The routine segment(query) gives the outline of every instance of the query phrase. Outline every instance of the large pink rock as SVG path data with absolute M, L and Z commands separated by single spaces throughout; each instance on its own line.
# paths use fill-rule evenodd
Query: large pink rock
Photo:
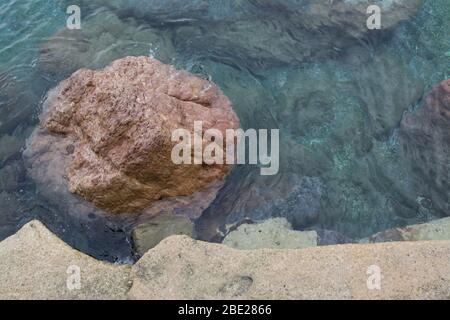
M 193 132 L 194 121 L 203 121 L 203 130 L 214 128 L 220 130 L 225 136 L 225 130 L 239 128 L 239 122 L 230 102 L 216 85 L 147 57 L 127 57 L 116 61 L 104 69 L 97 71 L 82 69 L 76 72 L 51 92 L 44 106 L 41 126 L 30 140 L 25 154 L 35 180 L 53 185 L 59 190 L 65 188 L 89 201 L 102 210 L 113 213 L 140 212 L 162 199 L 176 197 L 193 197 L 199 192 L 219 183 L 230 169 L 228 165 L 177 165 L 172 162 L 171 156 L 172 148 L 178 142 L 171 142 L 172 130 L 183 128 Z M 203 144 L 210 143 L 204 140 Z

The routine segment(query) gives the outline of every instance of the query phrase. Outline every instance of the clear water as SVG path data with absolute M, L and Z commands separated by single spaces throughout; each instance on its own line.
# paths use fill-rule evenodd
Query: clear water
M 257 167 L 235 167 L 217 198 L 196 224 L 198 238 L 213 241 L 221 240 L 216 231 L 248 219 L 259 221 L 275 216 L 286 216 L 297 229 L 333 230 L 351 241 L 391 227 L 423 222 L 450 214 L 422 204 L 424 194 L 408 187 L 408 177 L 415 175 L 399 162 L 395 131 L 404 112 L 419 107 L 424 96 L 433 85 L 450 76 L 450 2 L 446 0 L 426 0 L 418 15 L 398 27 L 392 34 L 339 51 L 329 57 L 311 55 L 310 59 L 296 61 L 294 53 L 275 48 L 276 43 L 265 42 L 268 55 L 260 46 L 249 52 L 241 52 L 232 45 L 237 37 L 264 38 L 271 26 L 245 27 L 238 30 L 240 34 L 213 34 L 218 21 L 247 16 L 250 2 L 253 9 L 258 8 L 258 1 L 242 1 L 232 10 L 222 1 L 213 1 L 208 14 L 198 9 L 199 0 L 179 2 L 179 14 L 175 9 L 150 19 L 144 12 L 165 6 L 166 1 L 88 1 L 82 4 L 82 32 L 75 34 L 61 33 L 56 41 L 57 55 L 42 49 L 52 36 L 65 27 L 67 2 L 38 0 L 0 0 L 0 240 L 11 235 L 30 219 L 38 218 L 69 244 L 93 256 L 110 261 L 127 261 L 132 257 L 127 224 L 118 219 L 93 216 L 79 218 L 76 213 L 62 211 L 41 197 L 33 183 L 27 176 L 21 156 L 25 141 L 37 124 L 40 107 L 47 91 L 79 67 L 100 68 L 115 59 L 128 55 L 149 55 L 215 81 L 232 101 L 244 128 L 279 128 L 281 132 L 281 166 L 279 176 L 261 177 Z M 293 42 L 301 40 L 280 22 L 280 32 Z M 192 29 L 190 24 L 203 19 L 202 28 Z M 262 10 L 256 13 L 262 20 L 267 13 Z M 308 39 L 313 47 L 320 38 Z M 284 13 L 280 9 L 278 21 L 283 21 Z M 217 38 L 223 37 L 219 49 Z

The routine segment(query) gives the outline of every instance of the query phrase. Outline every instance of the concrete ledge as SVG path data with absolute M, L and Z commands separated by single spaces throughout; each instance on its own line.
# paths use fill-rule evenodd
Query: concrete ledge
M 450 295 L 450 241 L 404 242 L 373 244 L 360 244 L 328 246 L 294 250 L 262 250 L 240 251 L 222 245 L 200 242 L 181 236 L 174 236 L 163 241 L 160 245 L 146 253 L 132 268 L 133 286 L 129 293 L 130 298 L 145 299 L 149 298 L 156 299 L 301 299 L 448 299 Z M 375 279 L 378 267 L 381 273 L 381 289 L 368 289 L 367 282 Z
M 31 221 L 18 232 L 0 243 L 0 299 L 7 299 L 311 299 L 448 299 L 450 295 L 450 241 L 393 242 L 389 243 L 340 245 L 291 250 L 262 249 L 245 251 L 233 249 L 224 245 L 201 242 L 185 236 L 173 236 L 166 239 L 153 249 L 149 251 L 133 266 L 116 265 L 98 261 L 71 248 L 49 231 L 39 221 Z M 78 266 L 80 270 L 80 289 L 69 288 L 74 275 L 67 269 L 71 266 Z M 369 289 L 377 280 L 379 270 L 381 276 L 380 289 Z
M 0 243 L 0 299 L 124 299 L 131 284 L 129 276 L 130 266 L 115 265 L 97 260 L 72 248 L 53 234 L 40 221 L 31 221 L 15 234 Z M 81 287 L 77 290 L 77 277 Z M 78 278 L 77 271 L 81 272 Z

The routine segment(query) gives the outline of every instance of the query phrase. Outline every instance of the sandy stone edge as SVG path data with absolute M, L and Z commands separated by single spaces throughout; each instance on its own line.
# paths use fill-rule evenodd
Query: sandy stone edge
M 175 236 L 166 239 L 158 246 L 146 253 L 132 268 L 133 285 L 128 296 L 134 299 L 304 299 L 450 299 L 450 241 L 396 242 L 372 244 L 353 244 L 317 247 L 297 250 L 282 250 L 266 249 L 243 251 L 232 249 L 219 244 L 214 244 L 197 241 L 184 236 Z M 368 289 L 367 283 L 377 266 L 381 272 L 381 289 Z
M 25 225 L 15 234 L 0 243 L 0 299 L 117 299 L 124 299 L 131 284 L 130 276 L 130 266 L 113 264 L 97 260 L 72 248 L 52 233 L 40 221 L 34 220 Z M 75 285 L 78 276 L 73 272 L 80 271 L 80 282 L 81 286 L 78 290 Z
M 0 299 L 450 299 L 450 241 L 392 242 L 388 243 L 336 245 L 294 250 L 261 249 L 257 250 L 236 250 L 223 245 L 197 241 L 185 236 L 173 236 L 165 239 L 153 249 L 148 251 L 134 266 L 115 265 L 97 260 L 73 249 L 54 235 L 40 221 L 31 221 L 14 235 L 0 242 Z M 67 268 L 72 265 L 80 266 L 81 273 L 81 289 L 69 290 L 67 286 Z M 373 273 L 373 266 L 377 266 L 381 272 L 381 290 L 367 288 L 367 281 Z

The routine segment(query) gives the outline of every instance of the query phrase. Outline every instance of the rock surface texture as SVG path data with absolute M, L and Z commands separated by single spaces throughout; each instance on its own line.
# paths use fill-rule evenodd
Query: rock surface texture
M 0 242 L 0 299 L 230 299 L 448 299 L 450 295 L 450 241 L 401 242 L 378 244 L 339 245 L 293 250 L 278 250 L 270 249 L 245 251 L 233 249 L 223 245 L 196 241 L 184 236 L 173 236 L 166 239 L 153 249 L 149 251 L 132 267 L 98 261 L 71 248 L 51 233 L 39 221 L 31 221 L 16 234 Z M 382 271 L 381 290 L 368 290 L 367 283 L 369 266 L 378 265 Z M 68 290 L 67 281 L 73 273 L 68 272 L 69 266 L 79 266 L 81 272 L 80 289 Z
M 51 92 L 45 103 L 42 125 L 30 140 L 25 155 L 31 168 L 31 174 L 37 181 L 60 185 L 67 183 L 54 175 L 66 175 L 69 190 L 108 212 L 116 213 L 141 211 L 161 199 L 179 196 L 188 196 L 221 180 L 230 168 L 226 165 L 176 165 L 171 158 L 172 147 L 179 142 L 171 142 L 172 131 L 182 128 L 193 133 L 194 121 L 203 121 L 203 131 L 212 128 L 219 130 L 225 135 L 225 130 L 239 128 L 239 121 L 232 109 L 231 103 L 214 84 L 147 57 L 127 57 L 116 61 L 104 69 L 97 71 L 82 69 L 76 72 Z M 203 139 L 203 144 L 210 142 Z
M 32 221 L 24 226 L 20 231 L 0 243 L 0 299 L 124 299 L 131 284 L 129 277 L 130 267 L 125 265 L 116 265 L 99 261 L 73 249 L 53 234 L 39 221 Z M 80 288 L 76 288 L 77 277 L 80 281 Z M 75 276 L 78 269 L 80 277 Z M 74 275 L 71 282 L 70 275 Z
M 235 230 L 230 232 L 224 239 L 222 243 L 228 246 L 238 249 L 245 250 L 269 248 L 276 249 L 298 249 L 317 246 L 318 237 L 316 231 L 299 231 L 293 230 L 291 224 L 284 218 L 273 218 L 262 223 L 252 224 L 243 224 Z
M 329 246 L 296 250 L 259 250 L 245 251 L 228 248 L 222 245 L 200 242 L 179 235 L 165 240 L 158 246 L 144 255 L 132 268 L 133 286 L 129 293 L 129 298 L 142 299 L 290 299 L 446 299 L 450 296 L 450 266 L 448 262 L 450 255 L 450 242 L 412 242 L 358 245 L 347 245 Z M 369 266 L 378 265 L 382 273 L 381 290 L 369 290 L 367 284 Z

